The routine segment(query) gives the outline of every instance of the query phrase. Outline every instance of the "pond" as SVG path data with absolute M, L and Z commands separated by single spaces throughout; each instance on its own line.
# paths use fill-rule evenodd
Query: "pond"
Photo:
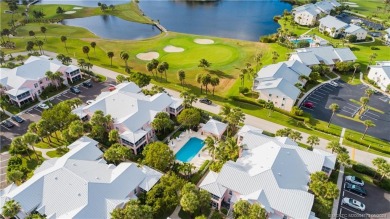
M 63 24 L 73 26 L 83 27 L 87 29 L 98 36 L 102 38 L 110 39 L 133 40 L 143 39 L 151 37 L 156 35 L 160 33 L 159 29 L 152 25 L 142 24 L 134 22 L 127 21 L 112 15 L 102 15 L 96 16 L 82 18 L 70 19 L 66 19 L 62 21 Z
M 279 25 L 273 21 L 273 16 L 282 14 L 285 9 L 291 10 L 292 6 L 288 3 L 277 0 L 226 0 L 202 2 L 197 1 L 145 0 L 141 0 L 139 4 L 142 11 L 148 16 L 155 20 L 159 20 L 164 27 L 171 31 L 193 34 L 231 38 L 254 41 L 258 41 L 260 36 L 272 34 L 276 32 Z M 104 22 L 94 17 L 91 21 L 86 18 L 81 18 L 76 22 L 66 21 L 68 26 L 77 24 L 91 30 L 96 29 L 94 33 L 100 36 L 104 33 L 104 38 L 121 39 L 136 39 L 129 36 L 127 28 L 119 28 L 119 32 L 117 26 L 119 21 L 123 25 L 122 21 L 110 19 L 110 22 Z M 97 7 L 97 1 L 93 0 L 76 0 L 65 2 L 69 4 L 84 6 Z M 110 4 L 122 4 L 130 1 L 122 0 L 102 0 L 101 3 Z M 64 4 L 64 1 L 52 0 L 41 0 L 41 4 Z M 146 33 L 141 35 L 157 34 L 154 31 L 150 33 L 150 25 L 144 25 L 146 29 Z M 98 24 L 90 24 L 89 22 L 98 21 Z

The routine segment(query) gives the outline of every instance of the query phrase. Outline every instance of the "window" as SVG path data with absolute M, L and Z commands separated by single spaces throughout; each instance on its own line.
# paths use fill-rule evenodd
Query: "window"
M 134 190 L 134 194 L 137 194 L 137 190 L 135 188 Z
M 39 82 L 41 85 L 43 83 L 41 79 Z
M 284 96 L 282 100 L 285 100 L 285 98 Z
M 282 108 L 284 105 L 285 104 L 281 104 Z
M 35 82 L 34 87 L 37 88 L 38 86 L 37 82 L 36 84 Z
M 229 195 L 232 195 L 232 190 L 230 190 L 229 193 Z
M 269 97 L 273 96 L 271 95 L 273 94 L 269 94 Z

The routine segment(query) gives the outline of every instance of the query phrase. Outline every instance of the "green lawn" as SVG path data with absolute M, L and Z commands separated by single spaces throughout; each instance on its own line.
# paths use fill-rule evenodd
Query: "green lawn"
M 384 11 L 385 5 L 383 0 L 348 0 L 348 2 L 352 2 L 357 4 L 358 7 L 350 7 L 350 10 L 357 13 L 372 17 L 376 17 L 382 20 L 386 20 L 389 21 L 390 17 L 389 11 Z M 378 11 L 378 7 L 382 7 L 383 8 Z
M 56 138 L 55 134 L 53 133 L 51 137 L 51 142 L 49 142 L 48 138 L 43 138 L 44 141 L 42 141 L 36 144 L 35 147 L 44 149 L 57 148 L 57 147 L 65 145 L 65 142 L 60 139 Z M 60 138 L 60 133 L 58 130 L 57 134 Z

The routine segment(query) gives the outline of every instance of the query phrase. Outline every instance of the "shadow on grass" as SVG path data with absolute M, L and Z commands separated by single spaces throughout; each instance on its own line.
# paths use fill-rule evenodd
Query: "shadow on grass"
M 226 73 L 220 70 L 209 69 L 205 69 L 208 73 L 213 74 L 219 77 L 227 78 L 231 79 L 235 78 L 233 76 Z

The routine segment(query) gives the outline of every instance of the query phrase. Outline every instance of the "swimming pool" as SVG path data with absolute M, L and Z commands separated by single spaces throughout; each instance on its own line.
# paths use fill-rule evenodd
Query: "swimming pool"
M 299 39 L 291 40 L 292 43 L 296 44 L 301 41 L 307 41 L 311 44 L 314 42 L 313 39 L 309 38 L 304 38 L 306 39 Z
M 176 159 L 183 162 L 187 162 L 191 161 L 204 145 L 204 144 L 203 140 L 200 139 L 195 137 L 191 137 L 186 143 L 176 154 Z

